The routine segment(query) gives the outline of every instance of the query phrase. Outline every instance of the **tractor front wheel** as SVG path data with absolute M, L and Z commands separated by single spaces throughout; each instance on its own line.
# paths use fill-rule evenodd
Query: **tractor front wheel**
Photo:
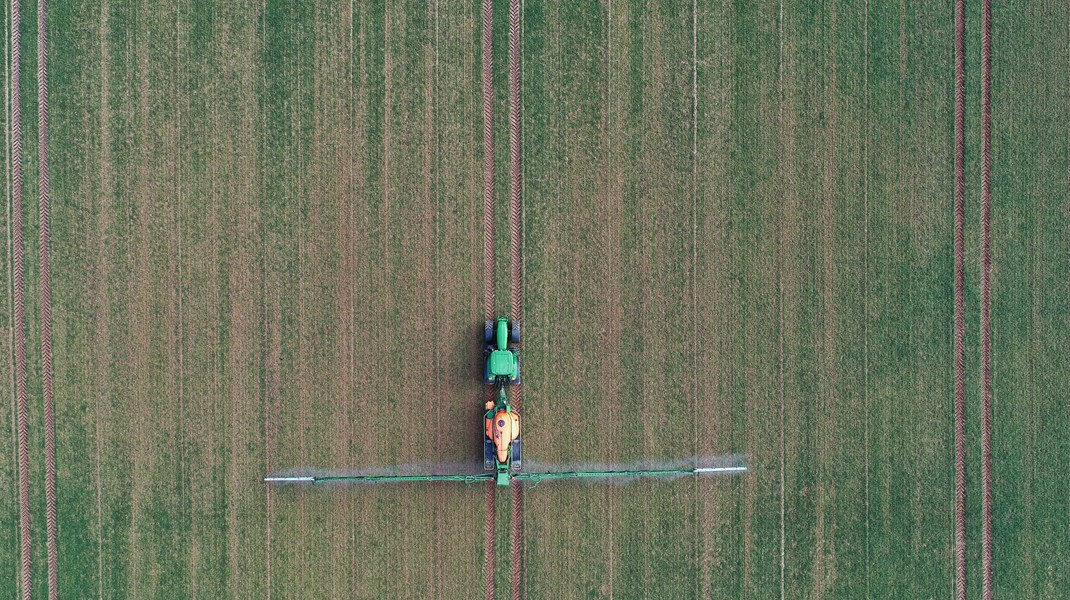
M 510 324 L 510 342 L 514 344 L 519 344 L 521 340 L 520 327 L 520 323 L 517 321 L 512 321 Z

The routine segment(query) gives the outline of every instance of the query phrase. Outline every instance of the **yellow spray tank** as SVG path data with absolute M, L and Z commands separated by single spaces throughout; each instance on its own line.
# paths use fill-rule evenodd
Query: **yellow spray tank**
M 497 402 L 486 402 L 484 450 L 484 470 L 497 472 L 497 484 L 502 485 L 509 485 L 509 470 L 520 471 L 521 464 L 520 417 L 509 404 L 505 387 L 501 386 L 499 390 Z

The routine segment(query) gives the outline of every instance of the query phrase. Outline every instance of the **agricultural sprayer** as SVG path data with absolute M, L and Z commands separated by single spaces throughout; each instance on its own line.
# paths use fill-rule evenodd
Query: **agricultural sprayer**
M 471 483 L 494 480 L 499 486 L 509 486 L 512 481 L 536 483 L 551 480 L 621 478 L 655 476 L 732 474 L 744 472 L 748 469 L 737 458 L 723 465 L 665 469 L 576 470 L 564 471 L 526 472 L 522 470 L 522 441 L 520 416 L 509 401 L 508 392 L 509 386 L 519 383 L 521 378 L 521 360 L 517 346 L 520 342 L 520 325 L 501 318 L 485 325 L 483 380 L 486 385 L 496 387 L 496 399 L 486 401 L 483 428 L 483 472 L 447 474 L 365 475 L 282 475 L 265 477 L 265 481 L 271 483 L 349 483 L 424 482 L 449 481 Z

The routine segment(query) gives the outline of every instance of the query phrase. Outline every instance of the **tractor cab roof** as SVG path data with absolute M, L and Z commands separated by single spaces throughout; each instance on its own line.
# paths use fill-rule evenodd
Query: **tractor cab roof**
M 516 358 L 512 351 L 504 350 L 494 350 L 488 358 L 489 370 L 492 375 L 497 376 L 512 376 L 516 369 Z

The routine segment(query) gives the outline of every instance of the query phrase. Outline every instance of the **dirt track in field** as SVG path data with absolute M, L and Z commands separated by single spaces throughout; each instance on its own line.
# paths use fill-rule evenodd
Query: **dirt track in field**
M 955 594 L 957 600 L 967 600 L 966 494 L 966 401 L 965 358 L 966 354 L 965 333 L 965 243 L 964 239 L 965 221 L 965 102 L 966 89 L 965 58 L 966 49 L 965 28 L 966 15 L 965 0 L 957 0 L 955 6 L 955 89 L 954 210 L 954 354 L 955 386 L 954 391 L 955 497 L 954 501 L 955 521 L 954 543 L 955 547 Z
M 38 4 L 37 26 L 38 140 L 40 297 L 41 313 L 40 348 L 42 365 L 41 369 L 44 418 L 46 529 L 48 596 L 52 600 L 58 598 L 58 528 L 56 514 L 56 467 L 52 330 L 50 223 L 51 214 L 50 199 L 48 124 L 48 72 L 47 1 L 41 0 Z
M 522 258 L 522 229 L 521 196 L 522 192 L 521 165 L 521 89 L 520 48 L 521 44 L 520 19 L 520 0 L 511 0 L 509 15 L 509 116 L 510 157 L 509 162 L 510 188 L 510 270 L 512 283 L 511 296 L 511 309 L 512 319 L 518 322 L 522 320 L 523 304 Z M 519 388 L 513 397 L 519 409 Z
M 982 498 L 982 600 L 991 600 L 993 596 L 993 545 L 992 432 L 992 346 L 991 323 L 991 212 L 992 126 L 992 13 L 991 0 L 982 0 L 981 111 L 981 142 L 982 164 L 981 168 L 980 261 L 981 312 L 980 325 L 981 359 L 981 476 Z
M 511 0 L 509 12 L 509 126 L 510 148 L 509 173 L 510 177 L 510 208 L 509 217 L 510 229 L 511 317 L 514 323 L 523 323 L 522 221 L 521 120 L 521 74 L 520 57 L 521 51 L 520 0 Z M 511 588 L 513 600 L 522 600 L 523 519 L 523 487 L 517 481 L 512 484 L 511 553 Z M 522 385 L 513 386 L 511 401 L 517 413 L 522 415 Z
M 494 142 L 493 119 L 494 105 L 493 72 L 493 0 L 484 0 L 482 7 L 482 52 L 483 142 L 483 226 L 484 327 L 496 319 L 495 290 L 495 229 Z M 485 496 L 484 551 L 484 587 L 486 600 L 493 600 L 495 596 L 495 540 L 496 536 L 495 507 L 496 483 L 492 481 L 487 484 Z M 485 385 L 484 402 L 494 402 L 494 389 Z
M 496 316 L 494 275 L 495 271 L 495 181 L 493 116 L 494 110 L 493 67 L 493 0 L 484 0 L 482 10 L 482 47 L 483 133 L 483 188 L 484 210 L 483 214 L 484 244 L 483 264 L 484 276 L 484 319 L 491 322 Z
M 32 552 L 30 490 L 29 439 L 29 416 L 26 357 L 25 291 L 25 270 L 23 207 L 23 166 L 20 99 L 21 43 L 20 29 L 21 25 L 20 4 L 17 0 L 11 2 L 11 44 L 10 97 L 16 100 L 10 103 L 11 134 L 11 157 L 12 195 L 11 199 L 13 262 L 13 293 L 14 361 L 17 413 L 17 430 L 20 530 L 20 581 L 22 597 L 27 600 L 31 597 L 32 572 L 31 568 Z

